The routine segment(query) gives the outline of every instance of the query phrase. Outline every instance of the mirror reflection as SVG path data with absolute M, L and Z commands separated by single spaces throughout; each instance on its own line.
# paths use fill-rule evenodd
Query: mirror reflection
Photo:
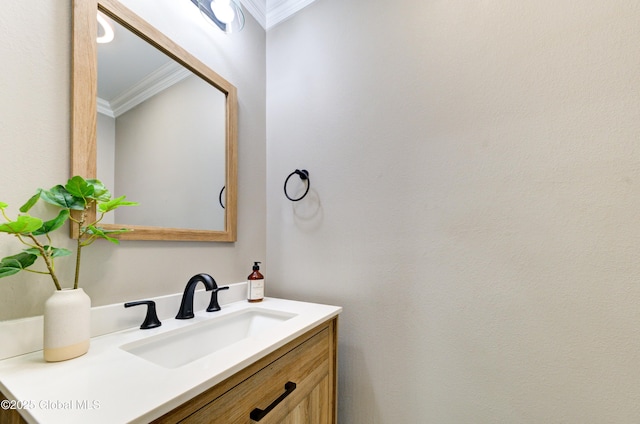
M 97 177 L 114 190 L 114 195 L 124 193 L 140 202 L 140 207 L 116 212 L 111 223 L 188 229 L 221 231 L 225 229 L 225 212 L 217 197 L 226 183 L 225 153 L 226 141 L 226 97 L 224 93 L 116 22 L 105 17 L 114 30 L 114 39 L 108 43 L 98 44 L 97 95 Z

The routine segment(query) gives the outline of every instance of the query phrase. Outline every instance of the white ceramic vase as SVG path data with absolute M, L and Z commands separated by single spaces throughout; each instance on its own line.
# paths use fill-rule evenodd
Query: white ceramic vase
M 84 354 L 89 350 L 90 328 L 90 312 L 91 302 L 89 296 L 80 288 L 78 289 L 70 289 L 56 290 L 52 296 L 45 302 L 44 315 L 44 359 L 49 362 L 56 362 L 74 358 Z

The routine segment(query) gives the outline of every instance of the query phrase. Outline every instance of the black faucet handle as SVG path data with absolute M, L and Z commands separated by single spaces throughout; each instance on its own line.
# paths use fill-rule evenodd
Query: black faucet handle
M 221 308 L 218 302 L 218 292 L 222 290 L 225 290 L 229 289 L 229 286 L 224 286 L 222 287 L 217 287 L 212 290 L 210 303 L 206 310 L 208 312 L 212 312 L 221 310 Z
M 143 329 L 149 329 L 158 327 L 162 325 L 157 315 L 155 302 L 150 300 L 146 300 L 144 301 L 137 301 L 125 303 L 123 307 L 127 308 L 139 305 L 147 305 L 147 313 L 145 318 L 140 328 Z

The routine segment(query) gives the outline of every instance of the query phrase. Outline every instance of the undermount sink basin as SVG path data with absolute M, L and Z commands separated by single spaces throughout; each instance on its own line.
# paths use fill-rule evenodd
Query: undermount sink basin
M 265 309 L 256 307 L 195 323 L 188 326 L 127 344 L 121 346 L 121 349 L 146 360 L 166 368 L 175 368 L 185 365 L 212 353 L 232 345 L 238 342 L 255 336 L 296 316 L 296 314 Z

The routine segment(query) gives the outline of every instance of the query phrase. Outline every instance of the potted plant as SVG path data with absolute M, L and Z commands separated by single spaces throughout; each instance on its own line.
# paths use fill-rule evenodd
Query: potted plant
M 14 236 L 26 247 L 22 252 L 3 258 L 0 262 L 0 278 L 10 276 L 24 271 L 50 275 L 56 290 L 51 298 L 45 303 L 44 324 L 44 355 L 46 361 L 59 361 L 79 356 L 87 352 L 89 344 L 90 299 L 79 286 L 79 278 L 82 249 L 99 239 L 105 239 L 117 244 L 118 240 L 112 236 L 129 230 L 125 229 L 113 230 L 105 230 L 97 226 L 106 214 L 122 206 L 130 206 L 138 204 L 126 200 L 126 196 L 111 199 L 111 194 L 99 180 L 74 176 L 64 185 L 57 185 L 48 190 L 40 189 L 19 209 L 21 213 L 14 221 L 6 213 L 7 204 L 0 201 L 0 210 L 6 222 L 0 224 L 0 232 Z M 72 288 L 64 289 L 56 273 L 55 262 L 56 258 L 72 255 L 69 249 L 53 247 L 50 234 L 63 226 L 67 221 L 78 230 L 76 249 L 75 277 Z M 56 217 L 46 221 L 28 214 L 29 210 L 41 200 L 60 209 Z M 38 261 L 38 257 L 42 259 L 46 269 L 35 270 L 30 268 Z M 88 222 L 89 210 L 95 206 L 96 210 L 96 218 Z

